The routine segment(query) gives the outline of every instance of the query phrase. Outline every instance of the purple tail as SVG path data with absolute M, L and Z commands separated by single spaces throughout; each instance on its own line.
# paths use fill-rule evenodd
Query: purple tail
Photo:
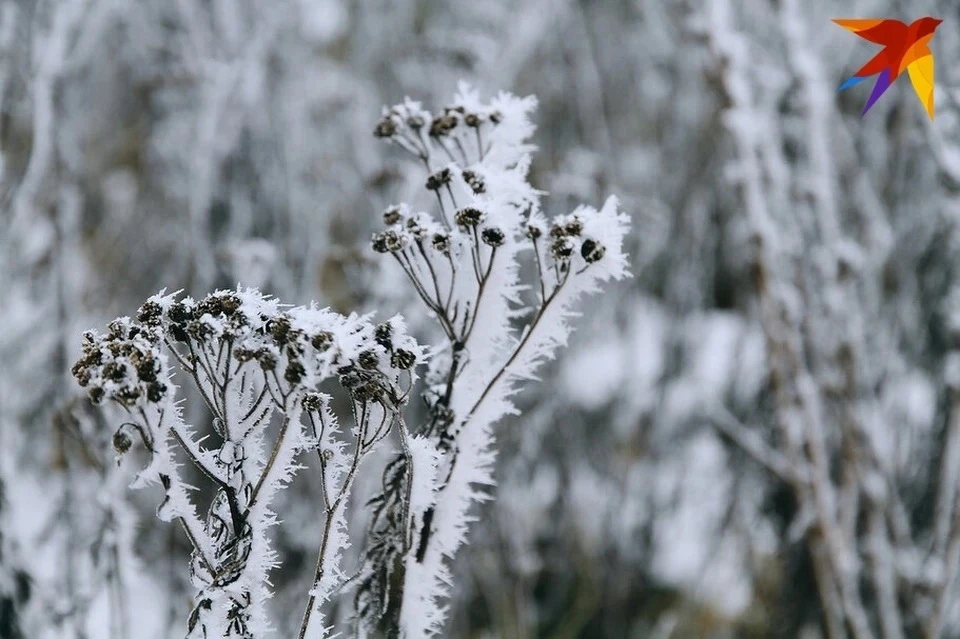
M 880 75 L 866 104 L 861 114 L 862 118 L 875 103 L 892 84 L 890 70 L 886 68 Z

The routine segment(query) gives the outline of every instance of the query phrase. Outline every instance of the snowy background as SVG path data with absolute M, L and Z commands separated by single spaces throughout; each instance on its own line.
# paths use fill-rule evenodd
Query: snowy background
M 439 109 L 464 79 L 487 98 L 501 90 L 538 97 L 531 180 L 550 216 L 617 195 L 633 223 L 626 249 L 634 276 L 587 300 L 569 345 L 517 399 L 523 415 L 499 422 L 497 481 L 453 567 L 451 614 L 444 636 L 480 638 L 960 637 L 957 579 L 960 558 L 960 80 L 960 11 L 954 2 L 751 0 L 538 0 L 508 1 L 347 0 L 0 0 L 0 639 L 182 638 L 192 593 L 184 570 L 188 549 L 180 530 L 155 518 L 156 495 L 126 490 L 131 476 L 117 469 L 109 442 L 119 416 L 93 409 L 69 375 L 84 330 L 132 312 L 161 287 L 197 296 L 240 282 L 299 305 L 314 300 L 342 312 L 404 313 L 415 334 L 431 327 L 397 272 L 369 249 L 382 209 L 420 187 L 400 153 L 372 136 L 382 108 L 410 96 Z M 937 60 L 936 120 L 930 121 L 904 77 L 860 120 L 868 89 L 834 90 L 877 50 L 829 21 L 833 17 L 918 17 L 928 13 L 944 20 L 931 45 Z M 293 636 L 312 573 L 316 539 L 307 488 L 294 483 L 274 531 L 283 566 L 272 575 L 277 636 Z M 856 597 L 831 613 L 821 605 L 825 573 L 831 587 Z

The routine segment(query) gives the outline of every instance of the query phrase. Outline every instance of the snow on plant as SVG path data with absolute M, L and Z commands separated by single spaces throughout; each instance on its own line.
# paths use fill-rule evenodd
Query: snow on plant
M 317 455 L 324 514 L 314 581 L 297 638 L 328 636 L 333 620 L 325 614 L 324 605 L 353 587 L 358 634 L 421 637 L 440 632 L 450 575 L 446 563 L 465 540 L 470 503 L 486 497 L 476 486 L 492 484 L 493 423 L 515 410 L 510 398 L 567 339 L 576 301 L 603 283 L 628 275 L 622 244 L 628 221 L 611 197 L 599 211 L 586 206 L 548 222 L 539 209 L 540 193 L 528 183 L 534 99 L 501 94 L 487 105 L 463 86 L 450 106 L 433 115 L 409 99 L 385 112 L 374 133 L 413 154 L 424 166 L 431 213 L 402 204 L 383 212 L 384 230 L 373 237 L 373 251 L 391 256 L 438 323 L 443 339 L 433 347 L 423 397 L 429 407 L 427 422 L 408 430 L 402 413 L 416 381 L 415 368 L 428 351 L 409 336 L 401 317 L 374 326 L 367 317 L 346 317 L 314 306 L 289 308 L 255 290 L 218 291 L 199 301 L 161 293 L 149 299 L 134 318 L 111 321 L 107 334 L 88 333 L 73 374 L 95 402 L 114 401 L 129 414 L 112 439 L 120 455 L 139 442 L 151 457 L 133 486 L 160 485 L 165 493 L 157 516 L 180 524 L 193 549 L 189 570 L 197 593 L 188 621 L 188 638 L 264 637 L 272 628 L 264 606 L 270 595 L 268 576 L 276 561 L 267 533 L 277 521 L 269 506 L 308 454 Z M 357 571 L 341 568 L 342 552 L 350 543 L 345 510 L 362 461 L 382 441 L 392 436 L 402 452 L 384 466 L 382 492 L 369 501 L 370 522 Z M 190 381 L 211 414 L 214 433 L 202 438 L 184 421 L 176 385 L 180 376 Z M 209 503 L 199 509 L 181 472 L 181 457 L 188 459 L 215 489 Z M 521 261 L 527 259 L 536 272 L 532 287 L 521 282 Z M 334 408 L 346 404 L 351 427 L 343 433 Z
M 503 93 L 485 105 L 469 87 L 461 86 L 451 105 L 432 115 L 410 100 L 386 110 L 374 133 L 406 150 L 425 166 L 425 187 L 436 204 L 433 214 L 402 205 L 388 208 L 383 217 L 386 229 L 373 237 L 373 250 L 393 257 L 443 331 L 443 342 L 434 347 L 423 395 L 431 416 L 418 433 L 434 444 L 436 456 L 422 462 L 423 473 L 413 463 L 414 493 L 430 495 L 409 509 L 409 478 L 398 460 L 387 467 L 369 531 L 356 601 L 363 631 L 373 633 L 402 631 L 409 638 L 439 633 L 446 612 L 441 603 L 451 578 L 446 564 L 466 538 L 469 504 L 487 497 L 476 487 L 492 484 L 493 423 L 515 410 L 511 400 L 521 381 L 534 377 L 537 366 L 566 342 L 576 301 L 585 294 L 597 291 L 601 283 L 627 276 L 627 262 L 621 246 L 629 222 L 612 196 L 599 211 L 586 206 L 548 222 L 539 209 L 540 194 L 526 181 L 533 148 L 527 143 L 534 129 L 529 117 L 537 102 Z M 528 304 L 520 276 L 520 260 L 527 255 L 535 268 L 534 299 Z
M 269 504 L 298 468 L 299 454 L 318 454 L 326 517 L 321 558 L 324 574 L 335 580 L 342 577 L 338 565 L 347 496 L 362 459 L 399 424 L 400 407 L 405 403 L 414 378 L 412 370 L 424 351 L 408 336 L 399 318 L 374 326 L 365 317 L 345 317 L 313 306 L 288 308 L 252 289 L 215 292 L 200 301 L 161 294 L 148 299 L 134 319 L 122 317 L 110 323 L 108 334 L 85 333 L 82 356 L 72 371 L 94 402 L 111 400 L 127 411 L 130 420 L 119 427 L 112 441 L 121 455 L 137 441 L 150 453 L 150 462 L 133 483 L 137 487 L 159 484 L 165 492 L 157 516 L 180 523 L 193 548 L 190 567 L 197 594 L 188 622 L 189 637 L 262 637 L 270 628 L 264 605 L 269 596 L 268 575 L 276 560 L 266 533 L 277 522 Z M 215 438 L 198 439 L 193 428 L 183 421 L 171 361 L 190 379 L 212 415 Z M 192 501 L 177 458 L 182 453 L 217 489 L 202 513 Z M 353 420 L 350 443 L 342 441 L 330 394 L 318 390 L 323 386 L 345 395 Z

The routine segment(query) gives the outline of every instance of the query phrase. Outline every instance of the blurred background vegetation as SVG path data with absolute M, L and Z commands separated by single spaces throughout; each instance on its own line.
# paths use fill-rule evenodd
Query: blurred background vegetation
M 543 208 L 552 215 L 617 194 L 633 219 L 632 280 L 591 301 L 571 346 L 522 399 L 523 416 L 503 422 L 496 499 L 479 507 L 470 545 L 457 558 L 448 637 L 746 638 L 826 636 L 810 542 L 810 519 L 789 482 L 761 462 L 744 432 L 774 451 L 780 448 L 776 344 L 758 279 L 757 242 L 764 242 L 773 299 L 814 382 L 845 528 L 860 566 L 869 483 L 845 480 L 846 410 L 858 413 L 884 479 L 902 504 L 911 544 L 901 543 L 890 524 L 900 603 L 923 597 L 952 425 L 960 420 L 954 371 L 960 340 L 960 227 L 960 8 L 952 2 L 749 0 L 450 0 L 173 0 L 0 0 L 0 496 L 0 637 L 113 637 L 100 624 L 122 562 L 137 562 L 126 600 L 138 621 L 125 637 L 181 637 L 190 587 L 183 582 L 186 543 L 152 516 L 150 495 L 127 493 L 108 452 L 111 425 L 88 410 L 68 376 L 82 330 L 134 310 L 145 297 L 164 287 L 198 296 L 240 282 L 298 304 L 314 299 L 342 311 L 404 312 L 419 331 L 430 324 L 366 245 L 382 209 L 419 188 L 398 153 L 371 136 L 382 107 L 408 95 L 438 109 L 464 79 L 486 95 L 505 90 L 539 99 L 532 183 L 547 192 Z M 876 50 L 828 21 L 833 17 L 916 17 L 928 13 L 945 19 L 931 45 L 937 57 L 937 117 L 931 123 L 905 81 L 894 86 L 864 119 L 858 118 L 867 90 L 834 90 Z M 295 619 L 311 569 L 314 515 L 302 500 L 289 500 L 277 535 L 284 562 L 275 575 L 277 617 Z M 856 575 L 871 622 L 879 624 L 880 599 L 865 569 Z M 905 606 L 904 636 L 919 636 L 928 608 Z M 943 636 L 960 636 L 960 609 L 951 598 Z M 844 356 L 860 371 L 854 387 L 844 383 Z M 759 232 L 756 211 L 771 225 Z M 300 498 L 317 488 L 297 484 Z

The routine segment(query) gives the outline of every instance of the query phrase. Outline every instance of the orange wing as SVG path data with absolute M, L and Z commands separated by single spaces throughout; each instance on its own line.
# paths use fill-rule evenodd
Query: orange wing
M 833 19 L 833 22 L 864 39 L 874 43 L 888 46 L 904 44 L 908 33 L 908 26 L 899 20 L 891 19 Z

